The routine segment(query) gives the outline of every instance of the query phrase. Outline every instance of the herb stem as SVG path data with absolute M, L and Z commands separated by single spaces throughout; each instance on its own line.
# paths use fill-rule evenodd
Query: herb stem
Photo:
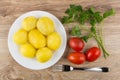
M 90 32 L 90 29 L 87 28 L 82 26 L 81 24 L 80 26 L 78 27 L 82 30 Z
M 109 57 L 109 54 L 105 48 L 104 45 L 99 38 L 98 35 L 94 34 L 94 36 L 93 36 L 97 42 L 98 46 L 102 49 L 105 59 L 108 55 Z
M 103 43 L 104 45 L 103 34 L 103 25 L 102 27 L 103 23 L 101 21 L 99 32 L 99 36 L 102 44 Z

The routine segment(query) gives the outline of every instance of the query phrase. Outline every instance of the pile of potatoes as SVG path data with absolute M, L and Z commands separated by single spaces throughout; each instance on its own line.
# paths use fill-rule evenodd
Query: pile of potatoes
M 36 58 L 39 62 L 44 63 L 51 59 L 52 56 L 54 51 L 58 49 L 59 49 L 59 48 L 61 44 L 61 37 L 55 30 L 55 26 L 53 20 L 48 17 L 43 17 L 37 18 L 33 16 L 29 16 L 29 17 L 24 18 L 22 22 L 22 26 L 21 29 L 20 29 L 16 32 L 15 33 L 13 36 L 13 41 L 19 46 L 19 50 L 22 56 L 23 55 L 24 57 L 31 58 Z

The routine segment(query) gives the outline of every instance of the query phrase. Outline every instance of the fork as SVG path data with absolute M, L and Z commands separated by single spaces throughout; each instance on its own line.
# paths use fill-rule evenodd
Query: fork
M 57 65 L 53 66 L 53 71 L 62 71 L 66 72 L 74 70 L 78 70 L 85 71 L 90 71 L 103 72 L 109 72 L 109 68 L 107 67 L 99 67 L 89 68 L 83 67 L 77 68 L 79 67 L 73 67 L 69 65 Z

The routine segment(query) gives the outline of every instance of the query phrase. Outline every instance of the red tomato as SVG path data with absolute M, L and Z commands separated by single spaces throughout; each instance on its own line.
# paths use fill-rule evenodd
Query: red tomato
M 77 37 L 72 37 L 74 38 L 70 38 L 69 42 L 69 46 L 74 50 L 77 51 L 81 51 L 83 49 L 84 45 L 84 44 L 83 40 Z
M 85 62 L 86 58 L 84 54 L 85 53 L 79 52 L 73 52 L 69 54 L 67 58 L 68 58 L 69 61 L 75 64 L 81 64 Z
M 93 47 L 89 49 L 86 53 L 86 57 L 87 61 L 91 62 L 96 60 L 100 57 L 101 53 L 100 49 L 96 47 Z

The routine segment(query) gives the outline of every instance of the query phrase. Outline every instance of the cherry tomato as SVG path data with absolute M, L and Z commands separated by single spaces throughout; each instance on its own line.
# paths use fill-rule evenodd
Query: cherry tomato
M 73 52 L 69 54 L 67 58 L 68 58 L 69 61 L 75 64 L 81 64 L 85 62 L 86 58 L 84 54 L 85 53 L 79 52 Z
M 87 61 L 92 62 L 96 60 L 100 57 L 101 53 L 100 49 L 96 47 L 93 47 L 89 49 L 86 53 L 86 57 Z
M 74 38 L 70 38 L 69 43 L 69 45 L 73 50 L 77 51 L 81 51 L 84 47 L 84 41 L 81 39 L 77 37 L 72 37 Z

